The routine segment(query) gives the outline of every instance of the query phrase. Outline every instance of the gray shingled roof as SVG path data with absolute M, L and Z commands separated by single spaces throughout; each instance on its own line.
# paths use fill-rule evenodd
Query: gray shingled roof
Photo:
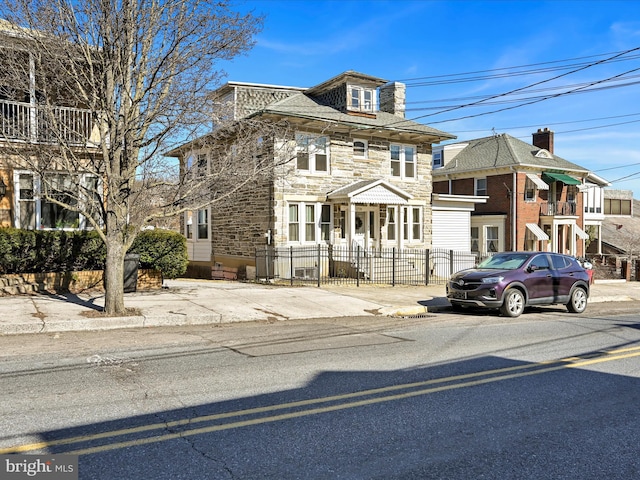
M 552 154 L 552 158 L 546 158 L 542 156 L 536 156 L 541 149 L 511 136 L 507 134 L 498 135 L 462 142 L 468 145 L 452 159 L 447 161 L 446 165 L 433 171 L 434 175 L 449 173 L 458 173 L 497 168 L 515 166 L 529 166 L 541 168 L 547 170 L 554 170 L 580 172 L 589 172 L 585 168 Z
M 262 112 L 284 116 L 302 118 L 321 121 L 328 121 L 350 126 L 355 129 L 362 129 L 364 134 L 368 129 L 375 130 L 381 129 L 416 134 L 420 134 L 438 137 L 444 140 L 457 138 L 453 135 L 439 130 L 410 120 L 406 120 L 392 114 L 380 111 L 376 112 L 375 118 L 370 118 L 363 116 L 348 115 L 329 106 L 320 104 L 304 94 L 300 93 L 274 103 L 264 108 Z

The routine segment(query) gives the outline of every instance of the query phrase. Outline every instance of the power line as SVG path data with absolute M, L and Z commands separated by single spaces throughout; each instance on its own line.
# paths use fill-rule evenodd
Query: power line
M 444 78 L 459 77 L 469 75 L 474 75 L 484 73 L 507 71 L 512 71 L 517 69 L 524 68 L 561 63 L 578 60 L 598 58 L 604 56 L 612 56 L 616 57 L 620 54 L 628 53 L 628 51 L 620 51 L 587 56 L 578 57 L 562 60 L 550 61 L 523 65 L 519 66 L 505 67 L 460 73 L 439 75 L 435 76 L 421 77 L 406 79 L 399 79 L 398 82 L 402 82 L 408 84 L 415 81 L 422 80 L 440 79 Z M 624 61 L 637 58 L 639 55 L 618 59 L 614 61 Z M 529 73 L 539 73 L 548 70 L 544 69 L 539 70 L 530 70 Z M 582 64 L 575 64 L 572 66 L 577 66 Z M 561 69 L 566 67 L 557 67 Z M 495 77 L 499 79 L 503 77 Z M 584 63 L 585 65 L 589 63 Z
M 546 83 L 609 61 L 629 53 L 640 50 L 640 47 L 636 47 L 617 54 L 613 56 L 570 71 L 526 86 L 517 88 L 501 94 L 494 95 L 478 101 L 442 110 L 435 113 L 420 116 L 410 119 L 413 121 L 463 108 L 480 104 L 493 99 L 502 97 L 526 90 L 532 87 Z M 554 98 L 598 84 L 640 70 L 640 68 L 636 68 L 615 76 L 609 77 L 606 79 L 590 83 L 583 87 L 580 87 L 570 91 L 549 96 L 535 101 L 523 103 L 523 104 L 494 111 L 452 119 L 432 123 L 441 123 L 495 113 L 535 103 L 552 98 Z M 405 122 L 408 120 L 402 120 L 386 125 L 390 126 Z
M 640 111 L 639 113 L 626 114 L 614 116 L 603 117 L 588 119 L 571 121 L 547 123 L 544 125 L 549 126 L 562 125 L 578 123 L 583 123 L 595 121 L 615 119 L 640 115 Z M 510 127 L 494 127 L 495 129 L 500 131 L 521 129 L 528 128 L 537 128 L 541 125 L 538 124 L 534 125 L 529 125 Z M 487 131 L 485 129 L 477 129 L 473 130 L 455 130 L 450 133 L 470 133 Z M 615 124 L 605 125 L 598 128 L 603 128 L 609 126 L 614 126 L 619 124 Z M 567 131 L 557 133 L 569 133 Z M 577 132 L 581 130 L 573 130 Z

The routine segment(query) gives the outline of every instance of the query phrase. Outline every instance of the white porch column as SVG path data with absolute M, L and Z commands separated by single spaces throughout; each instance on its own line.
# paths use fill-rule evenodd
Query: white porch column
M 348 243 L 350 247 L 353 243 L 353 241 L 355 238 L 355 229 L 356 207 L 354 203 L 350 202 L 349 205 L 349 223 L 348 232 L 349 230 Z

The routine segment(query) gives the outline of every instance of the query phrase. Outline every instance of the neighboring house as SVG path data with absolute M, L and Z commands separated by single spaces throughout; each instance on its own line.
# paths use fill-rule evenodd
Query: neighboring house
M 77 149 L 77 158 L 89 158 L 101 154 L 95 141 L 98 133 L 92 112 L 77 105 L 72 92 L 55 91 L 55 106 L 51 108 L 50 102 L 46 102 L 44 83 L 58 72 L 37 72 L 33 53 L 15 47 L 15 42 L 21 33 L 18 29 L 0 21 L 0 65 L 10 62 L 23 62 L 23 76 L 18 83 L 14 77 L 8 78 L 5 71 L 0 70 L 0 226 L 28 229 L 80 229 L 88 227 L 88 222 L 79 213 L 63 208 L 57 203 L 45 200 L 43 193 L 47 190 L 63 202 L 74 204 L 80 196 L 78 189 L 83 187 L 96 192 L 99 180 L 97 176 L 75 172 L 74 177 L 59 168 L 59 145 L 63 143 Z M 45 166 L 37 173 L 26 166 L 25 155 L 29 155 L 32 163 L 37 162 Z
M 432 246 L 431 169 L 432 144 L 456 137 L 439 130 L 405 119 L 405 86 L 353 71 L 348 71 L 311 88 L 302 88 L 234 82 L 227 83 L 215 92 L 215 98 L 232 105 L 231 113 L 235 119 L 258 118 L 275 122 L 286 120 L 296 130 L 290 139 L 275 138 L 272 142 L 292 142 L 296 151 L 286 178 L 278 178 L 269 185 L 257 185 L 221 212 L 216 205 L 185 215 L 183 230 L 187 238 L 191 264 L 206 269 L 217 263 L 232 267 L 254 264 L 256 248 L 330 245 L 373 250 L 387 247 L 424 249 Z M 198 150 L 202 142 L 193 141 L 167 154 L 179 158 L 183 166 L 198 163 L 216 165 L 208 149 Z
M 607 182 L 592 174 L 586 169 L 555 155 L 553 151 L 554 133 L 546 128 L 533 134 L 533 146 L 506 134 L 502 134 L 434 148 L 433 191 L 435 195 L 473 195 L 487 198 L 486 203 L 477 204 L 470 220 L 471 238 L 470 249 L 480 255 L 500 251 L 551 251 L 580 256 L 585 255 L 585 241 L 589 239 L 585 225 L 591 225 L 599 231 L 602 218 L 596 215 L 596 208 L 602 208 L 602 197 L 599 191 Z M 438 219 L 434 217 L 434 231 L 445 228 L 436 224 Z M 584 192 L 590 192 L 586 204 Z
M 588 252 L 594 254 L 599 253 L 620 256 L 632 255 L 636 256 L 640 255 L 640 201 L 633 199 L 633 192 L 628 190 L 606 189 L 604 193 L 604 219 L 601 232 L 601 251 L 597 251 L 593 248 L 589 248 Z
M 609 182 L 593 173 L 589 173 L 581 189 L 582 190 L 584 206 L 584 219 L 585 231 L 590 235 L 586 245 L 586 251 L 599 254 L 602 253 L 602 228 L 605 217 L 605 209 L 606 187 L 610 186 Z

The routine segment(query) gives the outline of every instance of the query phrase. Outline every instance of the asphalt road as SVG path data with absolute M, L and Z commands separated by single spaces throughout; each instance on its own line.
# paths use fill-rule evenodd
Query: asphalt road
M 570 315 L 563 309 L 537 309 L 514 320 L 487 314 L 437 314 L 414 318 L 369 317 L 102 332 L 0 337 L 0 377 L 2 396 L 0 407 L 0 453 L 71 453 L 80 455 L 79 478 L 84 479 L 508 479 L 627 479 L 640 477 L 640 380 L 640 317 L 635 313 L 612 315 L 590 308 L 584 315 Z

